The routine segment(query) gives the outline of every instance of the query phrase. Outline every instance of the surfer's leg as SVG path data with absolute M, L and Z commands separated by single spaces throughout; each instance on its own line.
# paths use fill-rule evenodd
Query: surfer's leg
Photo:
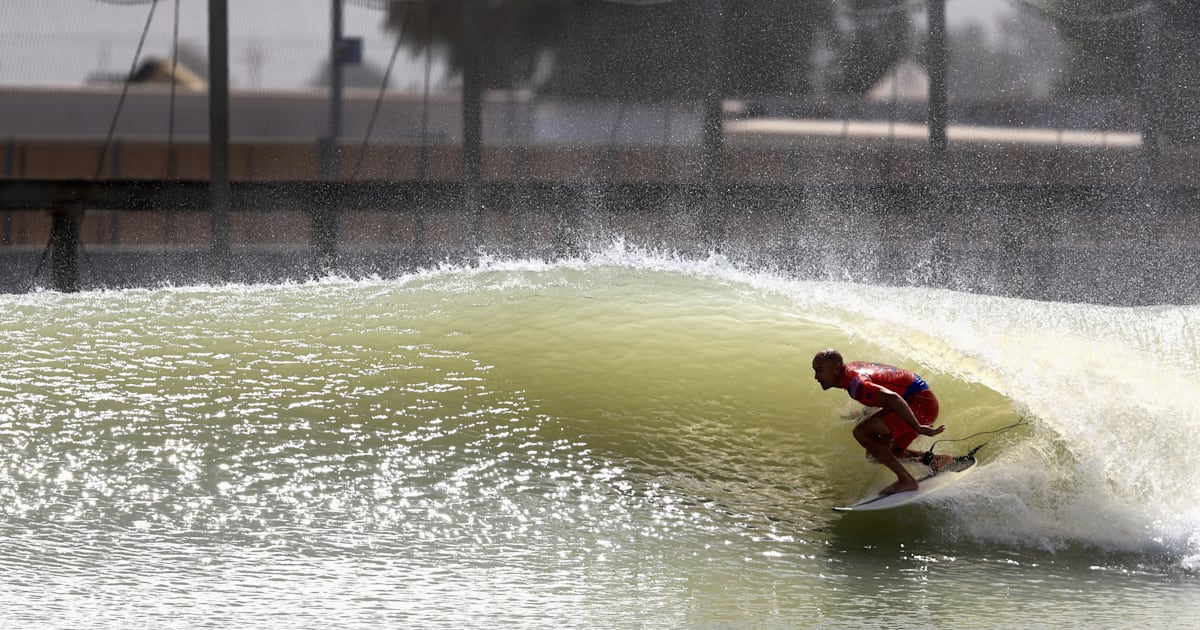
M 894 448 L 893 452 L 898 459 L 904 461 L 924 461 L 926 453 L 905 449 Z M 953 456 L 944 454 L 933 454 L 933 459 L 926 465 L 934 472 L 953 461 Z
M 891 431 L 878 413 L 856 424 L 853 434 L 856 439 L 876 461 L 880 462 L 897 475 L 898 481 L 882 490 L 880 494 L 888 494 L 917 489 L 918 485 L 916 480 L 901 463 L 892 450 L 892 440 Z
M 883 416 L 885 422 L 892 432 L 893 442 L 893 452 L 898 459 L 905 461 L 920 461 L 924 463 L 926 453 L 911 450 L 907 447 L 919 436 L 916 432 L 894 413 L 888 413 Z M 932 426 L 939 413 L 939 403 L 932 391 L 926 390 L 913 396 L 909 403 L 914 415 L 920 424 L 924 426 Z M 934 472 L 953 461 L 953 457 L 946 455 L 939 455 L 935 454 L 930 462 L 926 464 Z

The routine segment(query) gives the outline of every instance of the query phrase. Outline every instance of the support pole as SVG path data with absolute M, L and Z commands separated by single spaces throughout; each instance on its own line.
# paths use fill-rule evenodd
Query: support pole
M 720 219 L 723 215 L 721 199 L 723 192 L 725 154 L 723 132 L 723 81 L 725 64 L 722 40 L 724 0 L 706 0 L 703 6 L 704 16 L 705 39 L 707 50 L 706 87 L 703 100 L 702 119 L 703 138 L 701 175 L 703 190 L 703 213 L 702 224 L 707 246 L 712 247 L 724 237 Z
M 6 179 L 13 178 L 15 171 L 15 139 L 10 136 L 5 142 L 3 163 L 4 167 L 0 171 Z M 0 233 L 0 246 L 8 246 L 12 244 L 13 228 L 13 214 L 10 212 L 4 212 L 2 233 Z
M 947 154 L 948 150 L 947 133 L 948 118 L 946 21 L 945 0 L 927 0 L 928 20 L 928 54 L 927 71 L 929 79 L 928 110 L 929 147 L 928 164 L 928 178 L 931 184 L 939 186 L 947 182 Z
M 342 132 L 343 112 L 343 91 L 344 79 L 343 64 L 344 60 L 343 45 L 343 0 L 331 0 L 331 26 L 329 116 L 329 150 L 326 156 L 325 166 L 327 179 L 337 179 L 341 174 L 341 156 L 338 142 Z
M 230 135 L 229 112 L 228 23 L 228 13 L 227 0 L 209 0 L 209 50 L 210 70 L 209 97 L 210 149 L 211 248 L 212 255 L 213 275 L 217 281 L 227 282 L 231 279 L 230 210 L 229 139 Z
M 69 208 L 53 211 L 50 242 L 52 250 L 51 259 L 52 287 L 55 291 L 66 292 L 78 292 L 79 286 L 80 212 Z
M 932 264 L 929 272 L 931 281 L 937 284 L 943 283 L 950 272 L 950 259 L 947 227 L 950 215 L 958 205 L 959 191 L 949 186 L 947 129 L 948 125 L 947 50 L 945 0 L 927 0 L 928 37 L 927 42 L 927 72 L 929 79 L 927 125 L 929 134 L 927 188 L 924 197 L 931 213 L 927 220 L 932 250 Z
M 339 225 L 338 198 L 334 193 L 332 184 L 341 178 L 340 136 L 342 132 L 343 114 L 343 76 L 344 50 L 343 27 L 343 0 L 331 0 L 331 37 L 329 67 L 330 71 L 329 126 L 328 135 L 322 143 L 321 152 L 322 177 L 327 183 L 323 194 L 317 199 L 311 215 L 314 256 L 314 274 L 318 276 L 324 275 L 336 269 Z
M 482 84 L 483 0 L 462 0 L 462 7 L 464 56 L 463 63 L 462 115 L 463 119 L 463 143 L 461 153 L 461 172 L 463 192 L 464 216 L 469 241 L 472 248 L 481 243 L 482 210 L 481 190 L 482 186 Z

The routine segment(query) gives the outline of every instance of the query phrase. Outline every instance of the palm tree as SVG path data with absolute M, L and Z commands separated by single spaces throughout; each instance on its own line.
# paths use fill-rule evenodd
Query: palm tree
M 1056 88 L 1057 94 L 1088 98 L 1142 98 L 1157 114 L 1163 131 L 1175 142 L 1200 143 L 1200 88 L 1193 79 L 1200 74 L 1200 52 L 1194 43 L 1200 34 L 1200 12 L 1196 12 L 1193 0 L 1096 0 L 1085 5 L 1071 0 L 1024 0 L 1022 5 L 1052 23 L 1068 47 L 1068 72 Z
M 704 90 L 707 65 L 714 53 L 706 43 L 703 16 L 712 4 L 705 0 L 483 0 L 482 79 L 485 88 L 529 87 L 559 97 L 612 98 L 639 100 L 698 98 Z M 908 26 L 897 28 L 897 20 L 907 21 L 907 15 L 898 12 L 881 19 L 859 21 L 846 38 L 839 35 L 833 0 L 725 0 L 720 38 L 724 71 L 720 79 L 726 96 L 801 96 L 811 92 L 814 54 L 823 42 L 846 46 L 837 54 L 851 70 L 834 80 L 838 92 L 863 94 L 897 61 L 907 43 Z M 387 20 L 415 55 L 431 48 L 444 53 L 451 72 L 460 72 L 464 56 L 462 3 L 456 0 L 390 0 Z M 855 0 L 853 8 L 896 3 L 892 0 Z

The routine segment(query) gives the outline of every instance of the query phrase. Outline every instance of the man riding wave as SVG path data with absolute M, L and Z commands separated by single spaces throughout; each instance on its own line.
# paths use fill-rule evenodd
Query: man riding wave
M 954 459 L 947 455 L 927 455 L 907 448 L 919 435 L 934 436 L 944 431 L 945 425 L 932 426 L 939 412 L 937 399 L 924 380 L 913 372 L 880 363 L 858 362 L 845 363 L 841 354 L 832 348 L 816 353 L 812 364 L 816 379 L 823 389 L 836 388 L 846 389 L 851 398 L 869 407 L 881 407 L 879 411 L 856 424 L 852 433 L 870 457 L 886 466 L 897 475 L 897 481 L 880 491 L 882 495 L 918 489 L 918 482 L 900 460 L 922 461 L 935 472 Z

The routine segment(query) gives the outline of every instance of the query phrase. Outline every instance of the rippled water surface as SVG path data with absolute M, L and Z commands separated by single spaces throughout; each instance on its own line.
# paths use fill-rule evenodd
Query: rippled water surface
M 735 269 L 719 260 L 697 262 L 618 252 L 550 265 L 515 261 L 422 273 L 400 280 L 3 296 L 0 315 L 0 624 L 4 627 L 336 627 L 504 625 L 626 627 L 869 625 L 1191 625 L 1200 619 L 1198 475 L 1176 443 L 1200 429 L 1195 307 L 1125 309 L 1019 301 L 930 290 L 805 283 Z M 826 347 L 919 370 L 938 392 L 949 429 L 938 449 L 952 453 L 986 441 L 978 471 L 928 504 L 874 515 L 837 515 L 829 507 L 856 499 L 885 479 L 853 443 L 850 426 L 861 411 L 840 391 L 821 392 L 808 367 L 813 351 Z

